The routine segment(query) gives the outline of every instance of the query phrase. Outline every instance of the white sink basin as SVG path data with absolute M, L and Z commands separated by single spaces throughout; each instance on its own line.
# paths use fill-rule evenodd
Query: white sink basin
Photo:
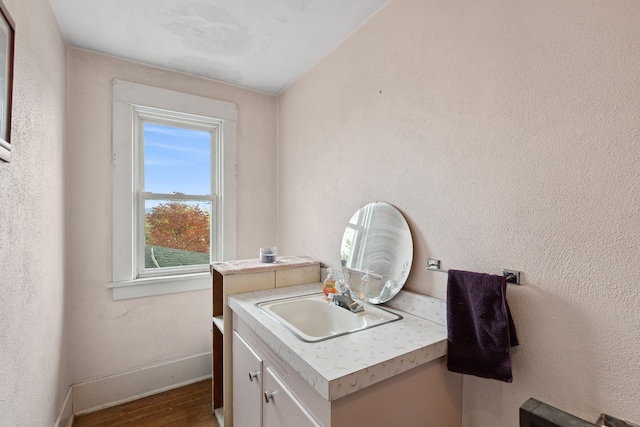
M 364 311 L 356 313 L 327 301 L 322 293 L 303 296 L 260 302 L 258 306 L 273 318 L 285 326 L 301 340 L 307 342 L 316 342 L 359 331 L 402 319 L 402 316 L 373 305 L 362 303 Z

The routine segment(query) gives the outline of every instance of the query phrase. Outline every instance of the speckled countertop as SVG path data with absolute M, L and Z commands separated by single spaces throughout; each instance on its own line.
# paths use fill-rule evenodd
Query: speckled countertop
M 383 307 L 398 312 L 403 316 L 401 320 L 354 333 L 323 341 L 312 343 L 302 342 L 277 321 L 272 318 L 255 304 L 259 302 L 275 299 L 322 292 L 322 283 L 314 283 L 283 288 L 232 295 L 228 302 L 230 308 L 254 330 L 276 353 L 290 364 L 325 399 L 334 400 L 445 355 L 447 347 L 447 335 L 444 318 L 444 301 L 403 291 Z

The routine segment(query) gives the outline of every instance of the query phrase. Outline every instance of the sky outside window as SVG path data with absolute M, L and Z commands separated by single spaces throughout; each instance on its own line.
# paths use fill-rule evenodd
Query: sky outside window
M 145 191 L 155 193 L 172 194 L 176 192 L 193 195 L 211 195 L 211 133 L 203 131 L 169 126 L 149 123 L 144 123 L 144 185 Z

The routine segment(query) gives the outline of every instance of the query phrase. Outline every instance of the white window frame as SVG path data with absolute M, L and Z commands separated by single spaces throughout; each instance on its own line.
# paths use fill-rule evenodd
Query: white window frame
M 172 267 L 145 269 L 145 235 L 144 226 L 145 218 L 143 214 L 146 200 L 150 198 L 184 202 L 193 201 L 207 201 L 211 203 L 213 221 L 210 228 L 210 261 L 220 261 L 218 254 L 223 252 L 223 239 L 219 238 L 222 234 L 222 212 L 218 212 L 217 194 L 223 194 L 222 181 L 217 172 L 224 169 L 222 158 L 222 133 L 219 129 L 224 125 L 224 121 L 208 117 L 195 116 L 182 113 L 172 112 L 133 105 L 133 111 L 135 116 L 134 130 L 137 158 L 137 173 L 135 178 L 137 199 L 136 211 L 137 221 L 136 235 L 137 260 L 136 269 L 138 278 L 195 273 L 209 271 L 209 265 Z M 143 144 L 145 123 L 199 130 L 210 134 L 211 148 L 210 162 L 211 168 L 210 183 L 211 195 L 162 194 L 146 192 L 144 180 L 144 148 Z
M 218 245 L 212 252 L 217 260 L 236 259 L 237 218 L 236 213 L 236 156 L 237 104 L 114 79 L 112 108 L 113 116 L 112 136 L 113 150 L 113 237 L 112 282 L 107 286 L 113 289 L 113 299 L 117 300 L 211 288 L 211 279 L 208 271 L 196 272 L 189 268 L 173 270 L 177 274 L 167 275 L 168 269 L 161 275 L 149 274 L 139 277 L 139 252 L 140 238 L 144 239 L 144 227 L 135 211 L 143 199 L 138 190 L 141 178 L 138 173 L 142 161 L 137 143 L 141 130 L 139 125 L 142 119 L 165 118 L 175 119 L 182 117 L 187 122 L 196 123 L 200 117 L 216 129 L 218 140 L 212 142 L 212 174 L 215 173 L 214 201 L 216 222 L 211 228 L 216 228 Z

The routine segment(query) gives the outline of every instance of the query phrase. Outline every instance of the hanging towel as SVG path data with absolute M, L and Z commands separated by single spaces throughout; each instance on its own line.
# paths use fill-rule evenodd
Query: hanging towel
M 447 290 L 448 366 L 450 371 L 508 382 L 512 382 L 510 347 L 518 345 L 515 328 L 506 299 L 506 278 L 501 276 L 455 270 L 449 270 Z

